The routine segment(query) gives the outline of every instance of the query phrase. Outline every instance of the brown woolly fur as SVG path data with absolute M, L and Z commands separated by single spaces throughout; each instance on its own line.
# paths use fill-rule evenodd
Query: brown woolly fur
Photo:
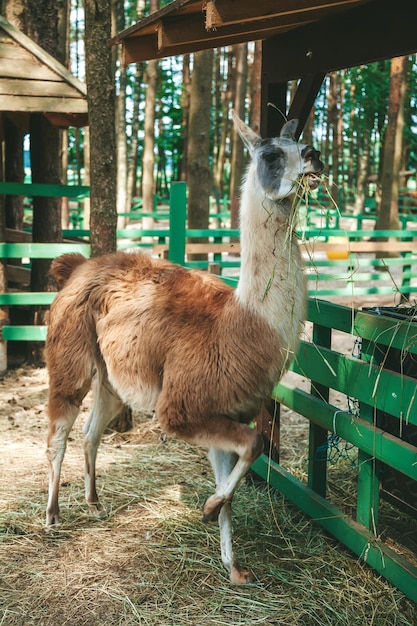
M 323 167 L 318 152 L 311 147 L 298 145 L 292 137 L 297 122 L 284 124 L 280 137 L 264 141 L 235 117 L 238 130 L 253 156 L 242 188 L 241 209 L 242 270 L 236 291 L 224 285 L 220 279 L 202 272 L 189 270 L 143 254 L 116 253 L 85 261 L 78 255 L 56 260 L 51 271 L 63 288 L 52 305 L 45 354 L 50 376 L 48 458 L 50 471 L 47 525 L 52 528 L 60 523 L 58 498 L 61 468 L 67 441 L 82 401 L 92 383 L 95 391 L 94 405 L 85 426 L 85 496 L 91 512 L 102 519 L 106 514 L 98 496 L 95 469 L 98 446 L 105 428 L 125 404 L 136 410 L 155 410 L 164 433 L 207 448 L 216 479 L 216 490 L 203 506 L 203 521 L 219 521 L 222 559 L 233 584 L 245 584 L 254 581 L 253 573 L 240 567 L 234 556 L 232 542 L 231 505 L 236 488 L 263 449 L 262 435 L 248 424 L 261 416 L 274 386 L 287 367 L 297 347 L 303 319 L 306 293 L 300 251 L 293 238 L 296 188 L 300 177 L 316 177 Z
M 59 288 L 62 288 L 68 280 L 73 272 L 76 266 L 84 263 L 85 259 L 81 254 L 74 253 L 70 254 L 64 255 L 52 261 L 50 270 L 49 274 L 53 276 L 55 279 Z
M 277 368 L 270 367 L 286 340 L 250 311 L 237 309 L 233 299 L 233 290 L 218 279 L 207 274 L 188 270 L 161 260 L 152 260 L 146 255 L 117 253 L 84 262 L 81 268 L 77 257 L 64 255 L 54 263 L 60 273 L 60 260 L 67 271 L 72 260 L 77 269 L 68 285 L 52 305 L 51 319 L 46 347 L 46 357 L 51 374 L 57 380 L 55 389 L 59 392 L 63 385 L 67 395 L 78 397 L 81 381 L 92 376 L 98 346 L 107 366 L 111 379 L 118 380 L 118 372 L 123 372 L 124 385 L 134 388 L 138 385 L 156 386 L 161 392 L 164 368 L 168 373 L 163 382 L 171 405 L 179 393 L 177 403 L 184 409 L 178 419 L 192 407 L 194 420 L 203 420 L 210 414 L 236 415 L 248 423 L 258 414 L 261 402 L 268 394 L 278 374 Z M 73 343 L 74 325 L 77 329 L 77 341 Z M 173 358 L 181 367 L 172 367 Z M 266 347 L 261 353 L 258 348 L 261 344 Z M 167 423 L 169 429 L 175 431 L 174 425 Z M 184 391 L 193 395 L 189 399 Z M 182 306 L 186 297 L 187 307 Z

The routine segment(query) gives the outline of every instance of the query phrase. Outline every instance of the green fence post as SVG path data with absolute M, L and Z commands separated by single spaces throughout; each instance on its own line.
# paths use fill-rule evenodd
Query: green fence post
M 185 261 L 186 227 L 186 182 L 176 182 L 171 184 L 170 195 L 170 236 L 168 257 L 171 262 L 184 265 Z
M 373 455 L 371 455 L 360 448 L 358 450 L 358 481 L 356 511 L 356 520 L 377 536 L 378 536 L 379 513 L 379 490 L 380 486 L 379 473 L 379 464 Z M 362 353 L 361 358 L 367 362 L 375 362 L 379 360 L 375 358 L 375 345 L 370 341 L 362 339 Z M 376 426 L 376 412 L 374 407 L 363 402 L 360 402 L 360 414 L 361 418 Z

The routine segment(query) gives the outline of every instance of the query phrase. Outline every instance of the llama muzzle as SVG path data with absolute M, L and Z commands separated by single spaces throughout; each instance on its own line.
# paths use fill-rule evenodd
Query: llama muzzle
M 320 152 L 310 146 L 306 146 L 302 151 L 301 154 L 304 159 L 305 163 L 303 175 L 304 178 L 307 178 L 310 189 L 316 189 L 320 183 L 321 179 L 320 175 L 324 169 L 324 165 L 320 158 Z

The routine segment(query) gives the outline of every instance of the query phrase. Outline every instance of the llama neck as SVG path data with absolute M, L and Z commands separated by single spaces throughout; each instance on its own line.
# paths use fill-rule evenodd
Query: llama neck
M 303 263 L 298 244 L 295 238 L 290 221 L 292 198 L 285 199 L 279 204 L 267 199 L 264 194 L 258 194 L 253 186 L 245 185 L 242 196 L 241 207 L 241 274 L 235 295 L 239 303 L 261 316 L 293 344 L 298 338 L 300 323 L 304 315 L 305 291 L 305 282 L 303 272 Z

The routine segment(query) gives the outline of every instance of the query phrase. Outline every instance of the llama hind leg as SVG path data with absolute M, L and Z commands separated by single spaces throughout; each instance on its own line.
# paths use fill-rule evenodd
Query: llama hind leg
M 229 500 L 221 508 L 218 519 L 220 534 L 221 554 L 222 562 L 229 573 L 231 582 L 238 584 L 244 584 L 254 582 L 254 577 L 251 572 L 240 567 L 235 559 L 232 542 L 232 504 Z M 212 448 L 208 452 L 208 457 L 212 465 L 216 481 L 216 487 L 219 488 L 228 477 L 236 463 L 237 459 L 235 454 Z
M 93 384 L 94 390 L 94 402 L 92 410 L 83 428 L 84 433 L 85 479 L 85 497 L 91 513 L 96 516 L 104 519 L 107 515 L 104 508 L 101 504 L 97 493 L 96 482 L 96 462 L 98 447 L 103 433 L 106 427 L 122 408 L 123 404 L 119 398 L 112 389 L 106 377 L 102 374 L 98 372 L 97 377 Z
M 51 527 L 60 523 L 59 509 L 59 501 L 58 503 L 61 470 L 63 459 L 65 454 L 68 437 L 79 411 L 81 402 L 88 388 L 84 391 L 80 392 L 80 398 L 76 400 L 62 397 L 59 393 L 55 393 L 52 384 L 50 388 L 48 405 L 49 427 L 46 452 L 49 466 L 49 487 L 48 502 L 46 512 L 46 523 L 47 527 Z

